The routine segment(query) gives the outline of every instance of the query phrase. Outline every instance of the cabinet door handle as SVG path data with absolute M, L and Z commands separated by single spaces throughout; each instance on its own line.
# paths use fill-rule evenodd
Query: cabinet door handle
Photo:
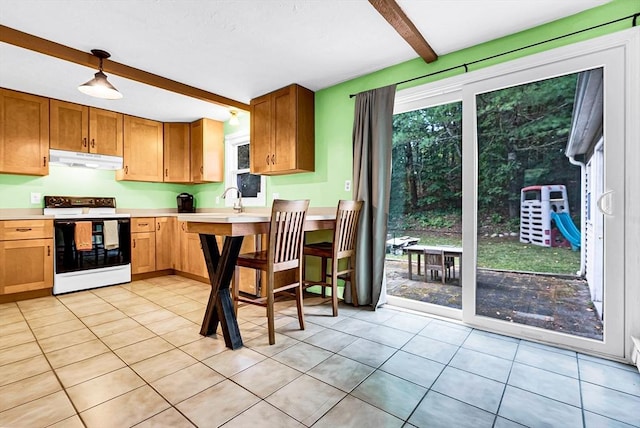
M 159 232 L 160 228 L 160 224 L 158 221 L 157 225 L 157 229 Z
M 139 226 L 148 226 L 148 223 L 138 223 Z
M 168 169 L 165 169 L 165 177 L 168 177 Z
M 266 164 L 269 165 L 270 163 L 269 155 L 267 155 L 266 158 Z
M 87 147 L 87 139 L 85 136 L 83 139 L 82 145 L 83 147 Z
M 201 166 L 200 169 L 200 173 L 203 174 L 203 166 Z
M 19 232 L 27 232 L 32 230 L 32 228 L 16 228 L 16 231 Z
M 47 165 L 47 158 L 45 155 L 43 158 L 43 166 L 46 167 Z
M 272 154 L 272 163 L 274 166 L 276 162 L 275 161 L 275 154 Z
M 185 223 L 182 223 L 181 226 L 182 230 L 185 231 L 186 231 L 185 227 Z
M 128 166 L 125 166 L 125 174 L 128 174 Z
M 51 251 L 50 246 L 47 246 L 47 256 L 51 256 Z
M 136 241 L 137 240 L 133 239 L 133 248 L 136 248 Z
M 91 147 L 94 148 L 95 148 L 95 139 L 92 139 L 91 142 Z

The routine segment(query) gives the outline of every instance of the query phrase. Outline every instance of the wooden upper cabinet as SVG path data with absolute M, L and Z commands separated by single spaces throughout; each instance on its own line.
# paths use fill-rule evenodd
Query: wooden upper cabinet
M 89 152 L 92 153 L 123 157 L 123 114 L 91 107 L 89 107 Z
M 295 84 L 251 100 L 251 144 L 250 169 L 253 174 L 274 175 L 314 171 L 315 157 L 314 92 Z
M 52 99 L 50 103 L 50 148 L 62 150 L 100 154 L 115 156 L 123 156 L 123 114 Z
M 268 174 L 271 170 L 271 157 L 273 153 L 271 127 L 272 129 L 271 110 L 272 99 L 271 95 L 266 95 L 251 101 L 251 110 L 250 114 L 251 128 L 250 159 L 250 169 L 253 174 Z
M 164 182 L 187 183 L 191 181 L 190 143 L 190 123 L 164 123 Z
M 213 120 L 204 118 L 191 123 L 191 181 L 194 183 L 217 182 L 224 181 L 224 138 L 223 123 Z
M 124 117 L 123 169 L 116 171 L 116 180 L 124 180 L 158 182 L 163 182 L 163 123 L 126 115 Z
M 0 89 L 0 172 L 5 173 L 35 175 L 48 175 L 49 130 L 49 99 L 46 98 L 4 89 Z
M 55 149 L 79 152 L 79 151 L 88 152 L 89 148 L 88 140 L 89 122 L 89 108 L 86 106 L 51 99 L 50 102 L 50 148 Z

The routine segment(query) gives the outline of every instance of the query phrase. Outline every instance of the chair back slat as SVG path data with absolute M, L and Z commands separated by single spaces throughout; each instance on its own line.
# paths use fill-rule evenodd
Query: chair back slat
M 334 231 L 334 237 L 333 241 L 335 257 L 340 258 L 348 256 L 355 250 L 357 235 L 358 224 L 363 201 L 354 201 L 340 200 L 336 216 L 336 227 Z
M 304 224 L 309 202 L 308 200 L 293 201 L 283 200 L 275 200 L 273 204 L 270 228 L 269 247 L 268 256 L 274 267 L 274 271 L 285 270 L 299 265 L 298 261 L 302 252 Z

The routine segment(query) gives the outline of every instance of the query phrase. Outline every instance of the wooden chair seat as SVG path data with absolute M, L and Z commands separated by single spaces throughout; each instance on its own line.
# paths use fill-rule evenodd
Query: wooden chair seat
M 265 251 L 261 251 L 249 253 L 241 254 L 238 259 L 236 263 L 237 266 L 251 268 L 261 270 L 266 270 L 267 260 L 268 254 L 266 250 Z
M 357 291 L 355 284 L 352 280 L 352 274 L 354 269 L 355 251 L 359 219 L 363 202 L 341 200 L 338 205 L 336 217 L 336 223 L 332 242 L 309 243 L 304 245 L 304 256 L 321 257 L 321 278 L 317 281 L 304 279 L 304 287 L 322 286 L 322 296 L 326 297 L 326 290 L 331 288 L 332 307 L 333 317 L 338 315 L 338 299 L 337 294 L 338 278 L 351 284 L 352 299 L 354 306 L 358 306 Z M 340 269 L 340 259 L 346 259 L 346 268 Z M 331 271 L 327 272 L 327 260 L 332 259 Z
M 274 200 L 269 228 L 267 250 L 244 254 L 240 254 L 236 262 L 236 266 L 260 270 L 265 274 L 266 296 L 252 299 L 239 295 L 239 283 L 234 279 L 233 294 L 234 304 L 237 311 L 237 302 L 243 302 L 262 306 L 266 306 L 268 323 L 269 343 L 275 344 L 275 317 L 274 308 L 275 294 L 285 291 L 293 291 L 295 295 L 300 329 L 304 330 L 302 265 L 303 251 L 304 224 L 309 201 L 305 200 L 296 201 Z
M 331 258 L 332 256 L 332 242 L 320 242 L 316 243 L 305 244 L 304 251 L 305 255 L 309 255 L 313 256 Z

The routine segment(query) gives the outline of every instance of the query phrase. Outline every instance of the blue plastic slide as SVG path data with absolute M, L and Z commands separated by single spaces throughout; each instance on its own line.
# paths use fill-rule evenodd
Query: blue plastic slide
M 555 221 L 557 227 L 562 234 L 569 242 L 574 250 L 580 248 L 581 242 L 581 233 L 576 227 L 573 221 L 567 212 L 563 212 L 559 213 L 551 212 L 551 219 Z

